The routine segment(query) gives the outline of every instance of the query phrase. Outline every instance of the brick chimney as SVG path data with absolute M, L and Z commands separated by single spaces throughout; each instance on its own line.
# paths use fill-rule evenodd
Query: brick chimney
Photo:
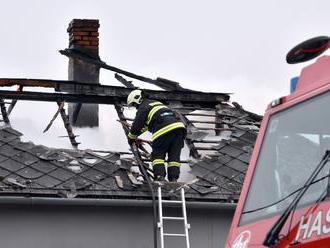
M 67 31 L 69 34 L 69 49 L 73 49 L 82 52 L 92 58 L 99 59 L 99 35 L 98 30 L 99 26 L 99 20 L 73 19 L 70 23 Z M 69 115 L 72 126 L 87 127 L 94 127 L 98 126 L 98 104 L 73 104 L 69 104 Z M 99 67 L 76 58 L 71 57 L 69 60 L 69 68 L 68 79 L 74 81 L 92 84 L 99 84 Z
M 73 19 L 70 23 L 67 31 L 69 34 L 69 48 L 75 49 L 79 50 L 84 51 L 90 55 L 97 58 L 99 57 L 99 40 L 98 36 L 99 36 L 98 30 L 99 26 L 99 20 L 76 19 Z

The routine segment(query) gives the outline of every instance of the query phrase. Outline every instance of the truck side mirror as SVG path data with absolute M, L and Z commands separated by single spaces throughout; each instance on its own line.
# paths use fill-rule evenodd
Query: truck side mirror
M 330 47 L 330 38 L 326 36 L 320 36 L 305 41 L 299 44 L 290 50 L 286 57 L 286 61 L 290 64 L 294 64 L 304 62 L 312 59 L 315 58 L 321 54 L 325 51 Z

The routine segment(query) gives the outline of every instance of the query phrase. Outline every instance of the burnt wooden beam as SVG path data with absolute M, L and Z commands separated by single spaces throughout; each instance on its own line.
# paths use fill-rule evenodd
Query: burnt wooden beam
M 54 115 L 49 123 L 43 131 L 43 133 L 47 132 L 50 128 L 59 114 L 60 112 L 60 108 L 61 110 L 64 106 L 64 102 L 61 102 L 58 108 L 58 109 Z
M 125 119 L 126 119 L 125 115 L 124 114 L 124 108 L 118 103 L 117 103 L 113 106 L 115 106 L 115 109 L 120 120 L 119 122 L 120 122 L 125 133 L 126 137 L 127 137 L 129 132 L 130 126 L 131 125 L 127 123 Z M 139 143 L 141 144 L 136 144 L 136 152 L 133 151 L 133 155 L 136 161 L 137 161 L 144 155 L 146 155 L 146 157 L 150 157 L 150 155 L 143 145 L 143 143 Z M 143 165 L 149 174 L 154 172 L 147 166 L 144 162 Z M 142 174 L 142 171 L 141 172 Z
M 179 83 L 174 81 L 158 77 L 157 79 L 153 79 L 130 72 L 113 66 L 107 64 L 103 61 L 99 59 L 90 56 L 82 51 L 76 49 L 67 49 L 58 51 L 62 54 L 70 58 L 79 59 L 83 61 L 100 67 L 101 68 L 115 72 L 137 80 L 152 84 L 157 86 L 163 89 L 173 91 L 171 90 L 176 90 L 189 91 L 189 89 L 184 89 L 186 88 L 181 87 Z
M 34 92 L 19 92 L 16 94 L 12 91 L 2 91 L 1 96 L 6 95 L 9 97 L 2 97 L 5 99 L 40 100 L 41 102 L 44 95 L 44 101 L 61 101 L 72 102 L 113 104 L 118 101 L 125 103 L 128 95 L 132 90 L 124 87 L 88 84 L 71 81 L 36 79 L 17 79 L 9 78 L 11 79 L 0 78 L 0 86 L 9 86 L 20 85 L 28 87 L 41 87 L 52 88 L 59 92 L 75 92 L 74 94 L 70 93 L 62 94 Z M 144 90 L 147 97 L 154 100 L 158 100 L 167 103 L 173 101 L 179 101 L 185 104 L 197 104 L 204 108 L 211 108 L 220 103 L 229 100 L 229 95 L 221 93 L 211 93 L 191 91 L 166 91 Z M 91 98 L 97 98 L 94 100 Z
M 136 88 L 132 82 L 133 81 L 129 81 L 125 79 L 125 78 L 120 75 L 116 73 L 115 74 L 115 78 L 125 86 L 128 88 L 134 89 L 135 88 Z
M 8 108 L 8 112 L 7 110 L 8 117 L 14 108 L 17 102 L 17 100 L 12 100 L 9 107 Z M 23 86 L 19 85 L 21 86 L 18 86 L 17 91 L 19 92 L 23 91 Z
M 0 98 L 9 99 L 25 100 L 34 101 L 58 102 L 62 102 L 63 101 L 67 102 L 80 103 L 88 103 L 109 104 L 113 104 L 117 101 L 115 99 L 107 96 L 92 95 L 74 94 L 55 93 L 35 92 L 22 92 L 6 91 L 0 90 Z
M 4 101 L 1 97 L 0 99 L 0 108 L 3 120 L 6 124 L 10 124 L 10 119 L 9 121 L 8 115 Z
M 39 79 L 35 79 L 15 78 L 0 78 L 0 86 L 4 86 L 6 87 L 18 85 L 18 86 L 35 87 L 55 88 L 59 85 L 63 83 L 66 83 L 71 84 L 75 82 L 73 81 L 57 80 Z
M 194 144 L 191 139 L 185 138 L 185 142 L 188 147 L 190 152 L 190 156 L 191 156 L 196 159 L 200 158 L 200 155 L 196 149 Z M 176 111 L 180 117 L 181 121 L 183 122 L 186 127 L 188 132 L 189 132 L 189 128 L 193 128 L 195 127 L 190 121 L 190 120 L 180 113 L 181 112 Z
M 69 117 L 66 113 L 64 107 L 64 102 L 57 102 L 59 108 L 59 112 L 62 118 L 64 126 L 66 130 L 72 146 L 75 148 L 77 148 L 80 143 L 78 143 L 75 139 L 76 136 L 74 134 L 72 128 L 70 124 Z

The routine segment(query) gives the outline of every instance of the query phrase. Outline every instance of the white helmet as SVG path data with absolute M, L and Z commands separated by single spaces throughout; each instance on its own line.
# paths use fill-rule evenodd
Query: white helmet
M 132 106 L 134 103 L 138 105 L 141 104 L 142 100 L 142 91 L 137 89 L 138 90 L 134 90 L 128 95 L 127 100 L 127 104 L 128 106 Z

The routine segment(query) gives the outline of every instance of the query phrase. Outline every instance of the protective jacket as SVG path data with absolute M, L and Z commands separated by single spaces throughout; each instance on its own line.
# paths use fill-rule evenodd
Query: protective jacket
M 153 141 L 159 137 L 175 129 L 182 128 L 184 129 L 185 127 L 181 120 L 177 116 L 175 112 L 166 106 L 162 103 L 158 101 L 154 101 L 146 99 L 145 98 L 139 106 L 136 116 L 129 133 L 128 136 L 131 139 L 135 139 L 145 131 L 149 131 L 153 134 L 151 140 Z

